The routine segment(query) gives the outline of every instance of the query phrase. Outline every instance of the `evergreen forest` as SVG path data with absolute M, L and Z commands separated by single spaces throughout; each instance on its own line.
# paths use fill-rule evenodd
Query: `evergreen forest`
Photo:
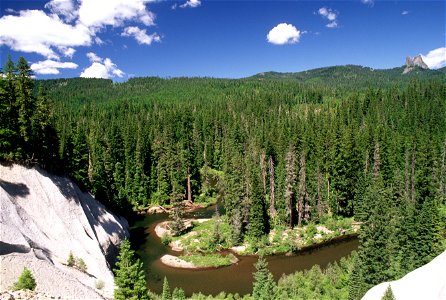
M 372 76 L 351 67 L 325 68 L 322 79 L 309 75 L 265 76 L 259 75 L 242 79 L 193 78 L 132 78 L 120 84 L 110 80 L 81 78 L 46 80 L 34 80 L 27 62 L 22 58 L 16 63 L 8 59 L 0 77 L 0 159 L 30 165 L 37 164 L 56 173 L 66 174 L 114 211 L 125 215 L 152 205 L 175 206 L 185 200 L 197 203 L 218 203 L 223 206 L 231 231 L 231 244 L 240 245 L 245 239 L 260 240 L 274 228 L 289 228 L 322 222 L 326 219 L 352 217 L 361 227 L 359 235 L 360 246 L 356 254 L 335 271 L 342 277 L 342 297 L 359 300 L 369 288 L 381 282 L 400 278 L 408 272 L 428 262 L 445 249 L 446 209 L 446 78 L 444 71 L 422 71 L 407 77 L 393 70 Z M 299 288 L 292 289 L 304 275 L 296 274 L 277 283 L 268 283 L 276 293 L 270 294 L 253 287 L 258 299 L 284 299 L 305 299 Z M 271 280 L 260 260 L 259 266 L 263 271 L 256 278 Z M 324 273 L 320 269 L 308 272 L 317 280 Z M 335 289 L 335 280 L 324 277 L 325 283 Z

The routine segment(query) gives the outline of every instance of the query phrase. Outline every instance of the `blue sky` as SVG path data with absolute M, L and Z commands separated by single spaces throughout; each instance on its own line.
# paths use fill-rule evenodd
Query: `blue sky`
M 339 1 L 233 1 L 193 0 L 171 1 L 136 0 L 52 0 L 43 1 L 1 0 L 0 5 L 0 57 L 3 64 L 9 53 L 15 61 L 22 55 L 30 62 L 37 78 L 81 77 L 99 77 L 122 81 L 134 76 L 158 76 L 165 77 L 188 76 L 206 76 L 230 78 L 239 78 L 266 71 L 293 72 L 334 65 L 356 64 L 376 68 L 390 68 L 403 65 L 406 57 L 421 54 L 428 65 L 434 69 L 446 65 L 445 1 L 381 1 L 363 0 Z

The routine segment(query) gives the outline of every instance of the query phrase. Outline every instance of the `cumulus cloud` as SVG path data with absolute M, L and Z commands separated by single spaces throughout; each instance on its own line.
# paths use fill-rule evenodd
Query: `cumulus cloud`
M 26 10 L 20 12 L 19 16 L 8 15 L 0 18 L 0 45 L 5 45 L 16 51 L 41 54 L 49 59 L 58 59 L 59 55 L 55 51 L 55 49 L 68 49 L 77 46 L 86 46 L 91 44 L 91 32 L 84 26 L 80 24 L 73 26 L 65 23 L 56 15 L 50 16 L 39 10 Z M 67 54 L 62 51 L 63 56 Z M 69 50 L 68 54 L 73 51 Z
M 77 18 L 77 11 L 74 4 L 72 0 L 52 0 L 45 4 L 45 8 L 49 9 L 52 13 L 57 14 L 58 16 L 62 16 L 67 20 L 65 21 L 70 22 Z
M 325 7 L 321 7 L 318 11 L 318 14 L 329 21 L 329 22 L 326 26 L 326 27 L 331 28 L 337 28 L 338 26 L 337 18 L 338 14 L 338 13 L 329 8 Z
M 80 0 L 80 5 L 78 13 L 79 15 L 79 21 L 87 27 L 98 28 L 108 25 L 115 27 L 122 26 L 125 21 L 139 21 L 148 26 L 154 25 L 155 15 L 146 8 L 146 3 L 151 0 Z
M 135 26 L 131 26 L 125 28 L 121 35 L 127 37 L 134 37 L 138 43 L 139 44 L 144 44 L 149 45 L 153 43 L 151 42 L 160 42 L 161 39 L 159 35 L 155 33 L 148 35 L 147 34 L 145 29 L 141 29 Z
M 270 43 L 278 45 L 298 43 L 301 35 L 301 33 L 296 27 L 291 24 L 283 23 L 281 23 L 276 26 L 270 30 L 267 36 L 267 41 Z
M 442 47 L 429 51 L 427 55 L 421 55 L 423 60 L 428 66 L 431 69 L 436 69 L 441 68 L 446 66 L 446 47 Z
M 61 62 L 48 59 L 49 60 L 41 61 L 31 64 L 31 69 L 37 74 L 55 74 L 55 75 L 60 73 L 59 69 L 75 69 L 79 66 L 75 63 L 71 62 Z
M 188 0 L 188 1 L 181 5 L 179 6 L 182 8 L 186 8 L 188 7 L 193 8 L 197 7 L 201 5 L 201 0 Z
M 409 11 L 405 10 L 400 13 L 403 15 L 408 15 L 409 13 Z
M 81 73 L 79 77 L 90 78 L 101 78 L 108 79 L 114 77 L 122 77 L 126 74 L 121 70 L 108 58 L 103 59 L 98 56 L 92 52 L 88 52 L 87 56 L 92 64 Z

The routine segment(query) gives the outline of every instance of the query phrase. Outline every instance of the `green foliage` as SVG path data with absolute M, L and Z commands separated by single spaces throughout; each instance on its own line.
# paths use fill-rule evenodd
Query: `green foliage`
M 168 278 L 164 277 L 163 285 L 162 296 L 162 300 L 172 300 L 172 296 L 170 290 L 169 284 L 167 279 Z
M 36 282 L 31 272 L 28 268 L 25 267 L 18 279 L 18 281 L 13 285 L 12 289 L 15 290 L 34 290 L 36 287 Z
M 172 296 L 172 300 L 182 300 L 186 299 L 186 297 L 183 289 L 179 288 L 176 287 L 173 291 Z
M 382 300 L 395 300 L 395 299 L 391 286 L 389 285 L 386 290 L 385 293 L 381 299 Z
M 265 300 L 276 299 L 276 290 L 277 288 L 272 275 L 267 268 L 268 264 L 263 257 L 260 257 L 255 265 L 256 271 L 253 275 L 254 276 L 253 289 L 252 295 L 254 299 Z
M 46 168 L 54 169 L 58 166 L 59 139 L 56 131 L 53 126 L 52 113 L 50 102 L 43 89 L 39 88 L 37 98 L 34 92 L 34 82 L 32 78 L 33 73 L 26 60 L 21 56 L 16 66 L 9 56 L 4 69 L 0 76 L 0 159 L 7 160 L 30 163 L 37 163 Z
M 236 259 L 236 258 L 233 254 L 229 254 L 224 256 L 219 254 L 206 254 L 202 255 L 198 254 L 190 254 L 192 255 L 179 256 L 181 257 L 179 258 L 192 263 L 196 266 L 199 267 L 215 267 L 226 266 L 231 265 L 234 259 Z
M 70 251 L 67 261 L 67 265 L 71 267 L 73 267 L 75 264 L 75 259 L 73 253 Z
M 166 246 L 170 244 L 172 240 L 172 238 L 170 234 L 166 233 L 164 233 L 161 238 L 161 240 L 162 244 Z
M 79 269 L 81 271 L 85 273 L 86 273 L 87 269 L 87 265 L 86 264 L 82 258 L 76 258 L 75 261 L 75 267 Z
M 114 292 L 115 299 L 135 299 L 149 299 L 148 292 L 146 286 L 146 281 L 142 263 L 139 259 L 134 259 L 134 251 L 130 247 L 130 242 L 126 240 L 121 243 L 119 256 L 114 270 L 115 274 L 115 283 L 117 287 Z

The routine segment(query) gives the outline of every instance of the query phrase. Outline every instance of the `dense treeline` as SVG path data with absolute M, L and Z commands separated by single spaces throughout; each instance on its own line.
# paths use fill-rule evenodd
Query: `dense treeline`
M 29 68 L 22 67 L 27 62 L 18 61 L 17 70 L 9 60 L 1 80 L 1 156 L 5 159 L 39 159 L 42 163 L 59 160 L 65 171 L 83 187 L 113 208 L 123 211 L 152 204 L 175 204 L 182 200 L 205 202 L 219 200 L 223 203 L 231 226 L 233 245 L 240 244 L 245 239 L 260 239 L 274 227 L 288 227 L 317 222 L 327 216 L 353 216 L 362 224 L 360 249 L 354 266 L 350 289 L 351 299 L 359 298 L 372 285 L 384 280 L 394 279 L 426 262 L 440 251 L 444 224 L 439 208 L 445 205 L 446 191 L 445 179 L 446 125 L 446 85 L 441 81 L 411 81 L 408 85 L 368 89 L 358 88 L 358 92 L 325 85 L 298 83 L 291 80 L 260 80 L 254 79 L 232 80 L 204 78 L 135 78 L 120 84 L 98 79 L 63 79 L 39 82 L 54 102 L 54 120 L 44 127 L 40 122 L 39 104 L 47 109 L 48 102 L 42 88 L 38 97 L 33 97 Z M 60 143 L 50 138 L 53 124 L 57 130 Z
M 36 162 L 48 168 L 53 168 L 52 160 L 58 158 L 58 139 L 57 134 L 51 122 L 51 106 L 47 96 L 40 86 L 37 93 L 34 92 L 34 82 L 31 78 L 33 74 L 27 62 L 22 56 L 16 66 L 9 57 L 2 72 L 0 82 L 0 159 L 7 160 L 19 161 L 23 163 L 32 163 Z

